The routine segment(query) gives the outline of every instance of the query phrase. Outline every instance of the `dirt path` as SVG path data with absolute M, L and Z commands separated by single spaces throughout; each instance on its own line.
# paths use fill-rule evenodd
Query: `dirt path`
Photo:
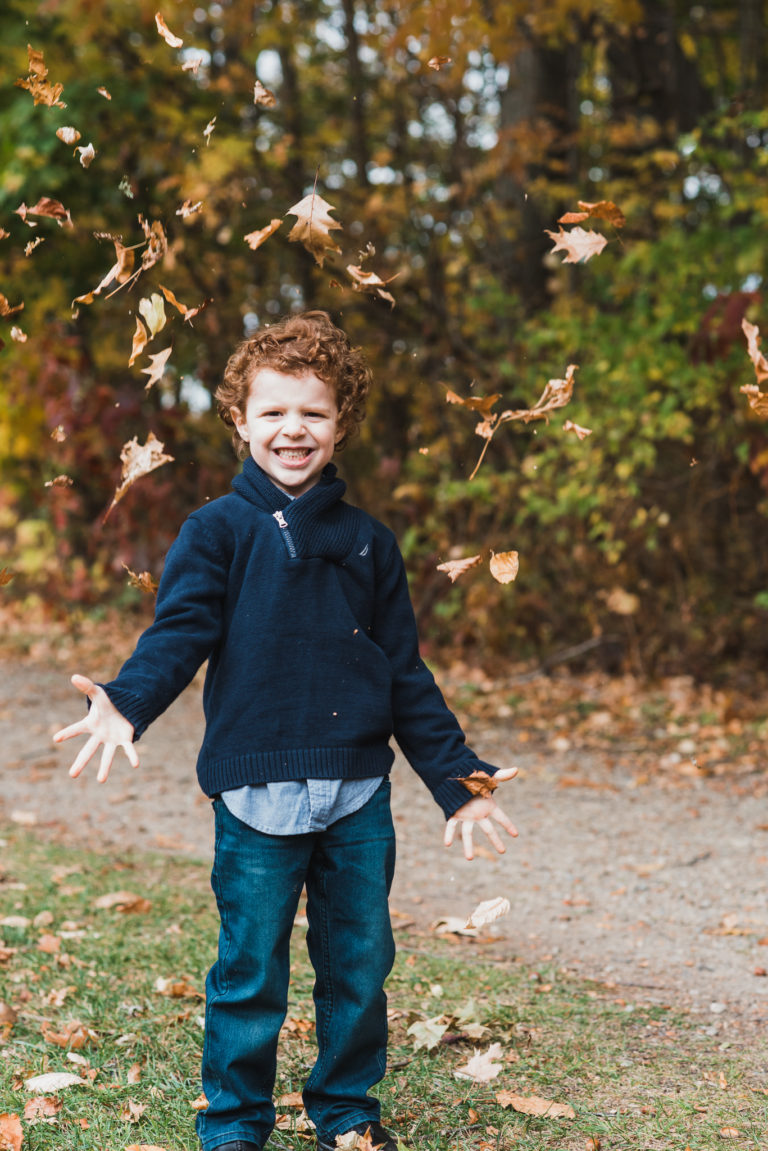
M 425 788 L 400 758 L 393 772 L 393 804 L 399 837 L 398 869 L 392 900 L 396 927 L 412 921 L 425 932 L 442 916 L 466 916 L 481 900 L 500 895 L 511 900 L 512 914 L 497 923 L 495 943 L 473 943 L 476 953 L 517 958 L 551 971 L 560 969 L 615 985 L 617 998 L 690 1007 L 715 1034 L 768 1019 L 768 977 L 758 974 L 768 968 L 768 823 L 763 788 L 712 779 L 657 780 L 638 785 L 619 758 L 516 744 L 514 721 L 506 719 L 474 729 L 470 739 L 480 755 L 501 765 L 518 764 L 521 778 L 502 787 L 499 800 L 517 822 L 521 835 L 501 859 L 483 848 L 474 863 L 465 862 L 457 845 L 449 853 L 442 847 L 442 817 Z M 211 812 L 194 779 L 194 763 L 202 729 L 198 685 L 193 685 L 141 740 L 142 766 L 135 774 L 124 761 L 105 786 L 96 785 L 92 772 L 73 782 L 66 776 L 72 748 L 54 749 L 50 733 L 80 714 L 80 704 L 63 671 L 45 665 L 0 663 L 0 739 L 2 743 L 1 825 L 11 820 L 70 844 L 113 849 L 161 849 L 208 859 L 211 849 Z

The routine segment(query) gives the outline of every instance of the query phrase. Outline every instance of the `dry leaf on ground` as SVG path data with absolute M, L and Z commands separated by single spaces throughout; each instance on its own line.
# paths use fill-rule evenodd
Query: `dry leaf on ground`
M 407 1029 L 407 1034 L 412 1036 L 414 1040 L 414 1052 L 424 1048 L 429 1051 L 438 1046 L 443 1035 L 448 1029 L 449 1024 L 444 1019 L 444 1015 L 415 1022 Z
M 148 912 L 152 903 L 145 898 L 129 891 L 118 891 L 105 894 L 95 899 L 92 905 L 95 910 L 111 910 L 115 909 L 121 912 Z
M 510 1107 L 519 1113 L 548 1118 L 564 1118 L 571 1119 L 575 1118 L 575 1110 L 569 1105 L 559 1103 L 536 1096 L 524 1097 L 509 1091 L 501 1091 L 496 1094 L 496 1101 L 504 1108 Z
M 510 909 L 510 903 L 508 899 L 501 897 L 498 897 L 481 902 L 467 919 L 465 927 L 479 928 L 509 913 Z
M 73 1073 L 67 1072 L 51 1072 L 28 1078 L 24 1083 L 25 1089 L 37 1092 L 54 1094 L 60 1090 L 73 1086 L 81 1086 L 88 1085 L 88 1081 Z
M 21 1121 L 18 1115 L 14 1113 L 4 1113 L 0 1115 L 0 1151 L 20 1151 L 22 1143 L 23 1134 L 22 1130 Z
M 41 1122 L 55 1122 L 57 1115 L 62 1107 L 62 1101 L 56 1096 L 38 1096 L 26 1101 L 24 1108 L 24 1119 L 32 1125 Z M 0 1149 L 3 1144 L 0 1140 Z
M 503 1068 L 501 1063 L 495 1061 L 502 1058 L 503 1053 L 501 1043 L 493 1043 L 485 1053 L 475 1050 L 473 1055 L 466 1064 L 454 1070 L 454 1077 L 462 1079 L 469 1079 L 476 1083 L 488 1082 L 499 1074 Z
M 49 1024 L 43 1024 L 41 1031 L 45 1040 L 54 1045 L 72 1050 L 78 1050 L 90 1044 L 96 1044 L 98 1040 L 97 1033 L 78 1020 L 73 1020 L 62 1025 L 58 1032 Z

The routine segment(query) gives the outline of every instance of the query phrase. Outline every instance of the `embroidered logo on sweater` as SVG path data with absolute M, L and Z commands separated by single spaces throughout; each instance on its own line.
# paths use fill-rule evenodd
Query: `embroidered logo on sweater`
M 369 544 L 366 544 L 363 549 L 359 552 L 359 556 L 363 557 L 367 555 L 369 551 Z

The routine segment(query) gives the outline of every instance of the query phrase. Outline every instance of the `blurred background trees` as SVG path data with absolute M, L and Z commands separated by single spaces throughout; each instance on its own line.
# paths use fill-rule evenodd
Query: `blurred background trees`
M 339 459 L 352 496 L 397 529 L 406 554 L 428 650 L 457 652 L 490 665 L 591 642 L 591 654 L 648 674 L 684 670 L 704 677 L 765 664 L 768 635 L 768 435 L 738 390 L 754 379 L 741 329 L 742 317 L 764 326 L 768 147 L 766 4 L 755 0 L 695 4 L 656 0 L 413 0 L 408 5 L 384 0 L 167 0 L 161 16 L 184 45 L 172 48 L 157 32 L 157 0 L 39 0 L 6 0 L 0 53 L 0 264 L 1 412 L 0 564 L 15 576 L 0 594 L 19 610 L 78 613 L 108 601 L 135 607 L 141 594 L 127 588 L 123 565 L 159 575 L 165 550 L 191 508 L 226 491 L 236 465 L 209 403 L 228 354 L 242 336 L 292 308 L 325 307 L 368 352 L 378 381 L 363 433 Z M 463 395 L 501 393 L 503 407 L 529 407 L 570 362 L 578 365 L 573 402 L 549 423 L 509 424 L 496 434 L 476 478 L 469 480 L 483 444 L 471 413 L 445 403 L 446 387 Z M 622 232 L 603 226 L 609 245 L 587 264 L 563 264 L 546 233 L 579 201 L 613 200 L 628 217 Z M 115 260 L 114 239 L 144 245 L 140 219 L 160 222 L 169 246 L 164 258 L 113 295 L 114 283 L 87 304 L 71 302 L 95 288 Z M 314 189 L 333 205 L 340 249 L 321 265 L 287 235 L 296 218 L 285 212 Z M 120 478 L 120 447 L 153 431 L 176 460 L 136 483 L 105 523 L 102 518 Z M 162 285 L 190 308 L 209 302 L 190 322 L 166 303 L 167 325 L 129 368 L 138 304 Z M 480 566 L 451 585 L 436 563 L 492 549 L 520 551 L 520 576 L 503 588 Z M 40 104 L 13 80 L 29 75 L 27 44 L 41 53 L 65 108 Z M 16 212 L 43 197 L 63 203 L 74 225 Z M 397 303 L 355 288 L 349 265 L 378 274 Z M 88 168 L 55 131 L 73 125 L 97 153 Z M 171 345 L 163 380 L 146 391 L 147 356 Z M 242 238 L 279 218 L 283 226 L 255 251 Z M 562 430 L 565 417 L 593 431 L 584 441 Z M 256 80 L 274 95 L 274 104 L 253 101 Z

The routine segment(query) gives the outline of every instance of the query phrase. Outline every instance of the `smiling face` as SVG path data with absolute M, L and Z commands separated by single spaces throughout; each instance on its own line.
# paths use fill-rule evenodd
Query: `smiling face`
M 293 496 L 300 496 L 317 482 L 324 467 L 332 459 L 339 436 L 337 403 L 332 388 L 310 370 L 299 376 L 287 374 L 265 366 L 257 371 L 250 386 L 245 411 L 233 406 L 230 411 L 239 434 L 248 445 L 251 456 L 277 487 Z

